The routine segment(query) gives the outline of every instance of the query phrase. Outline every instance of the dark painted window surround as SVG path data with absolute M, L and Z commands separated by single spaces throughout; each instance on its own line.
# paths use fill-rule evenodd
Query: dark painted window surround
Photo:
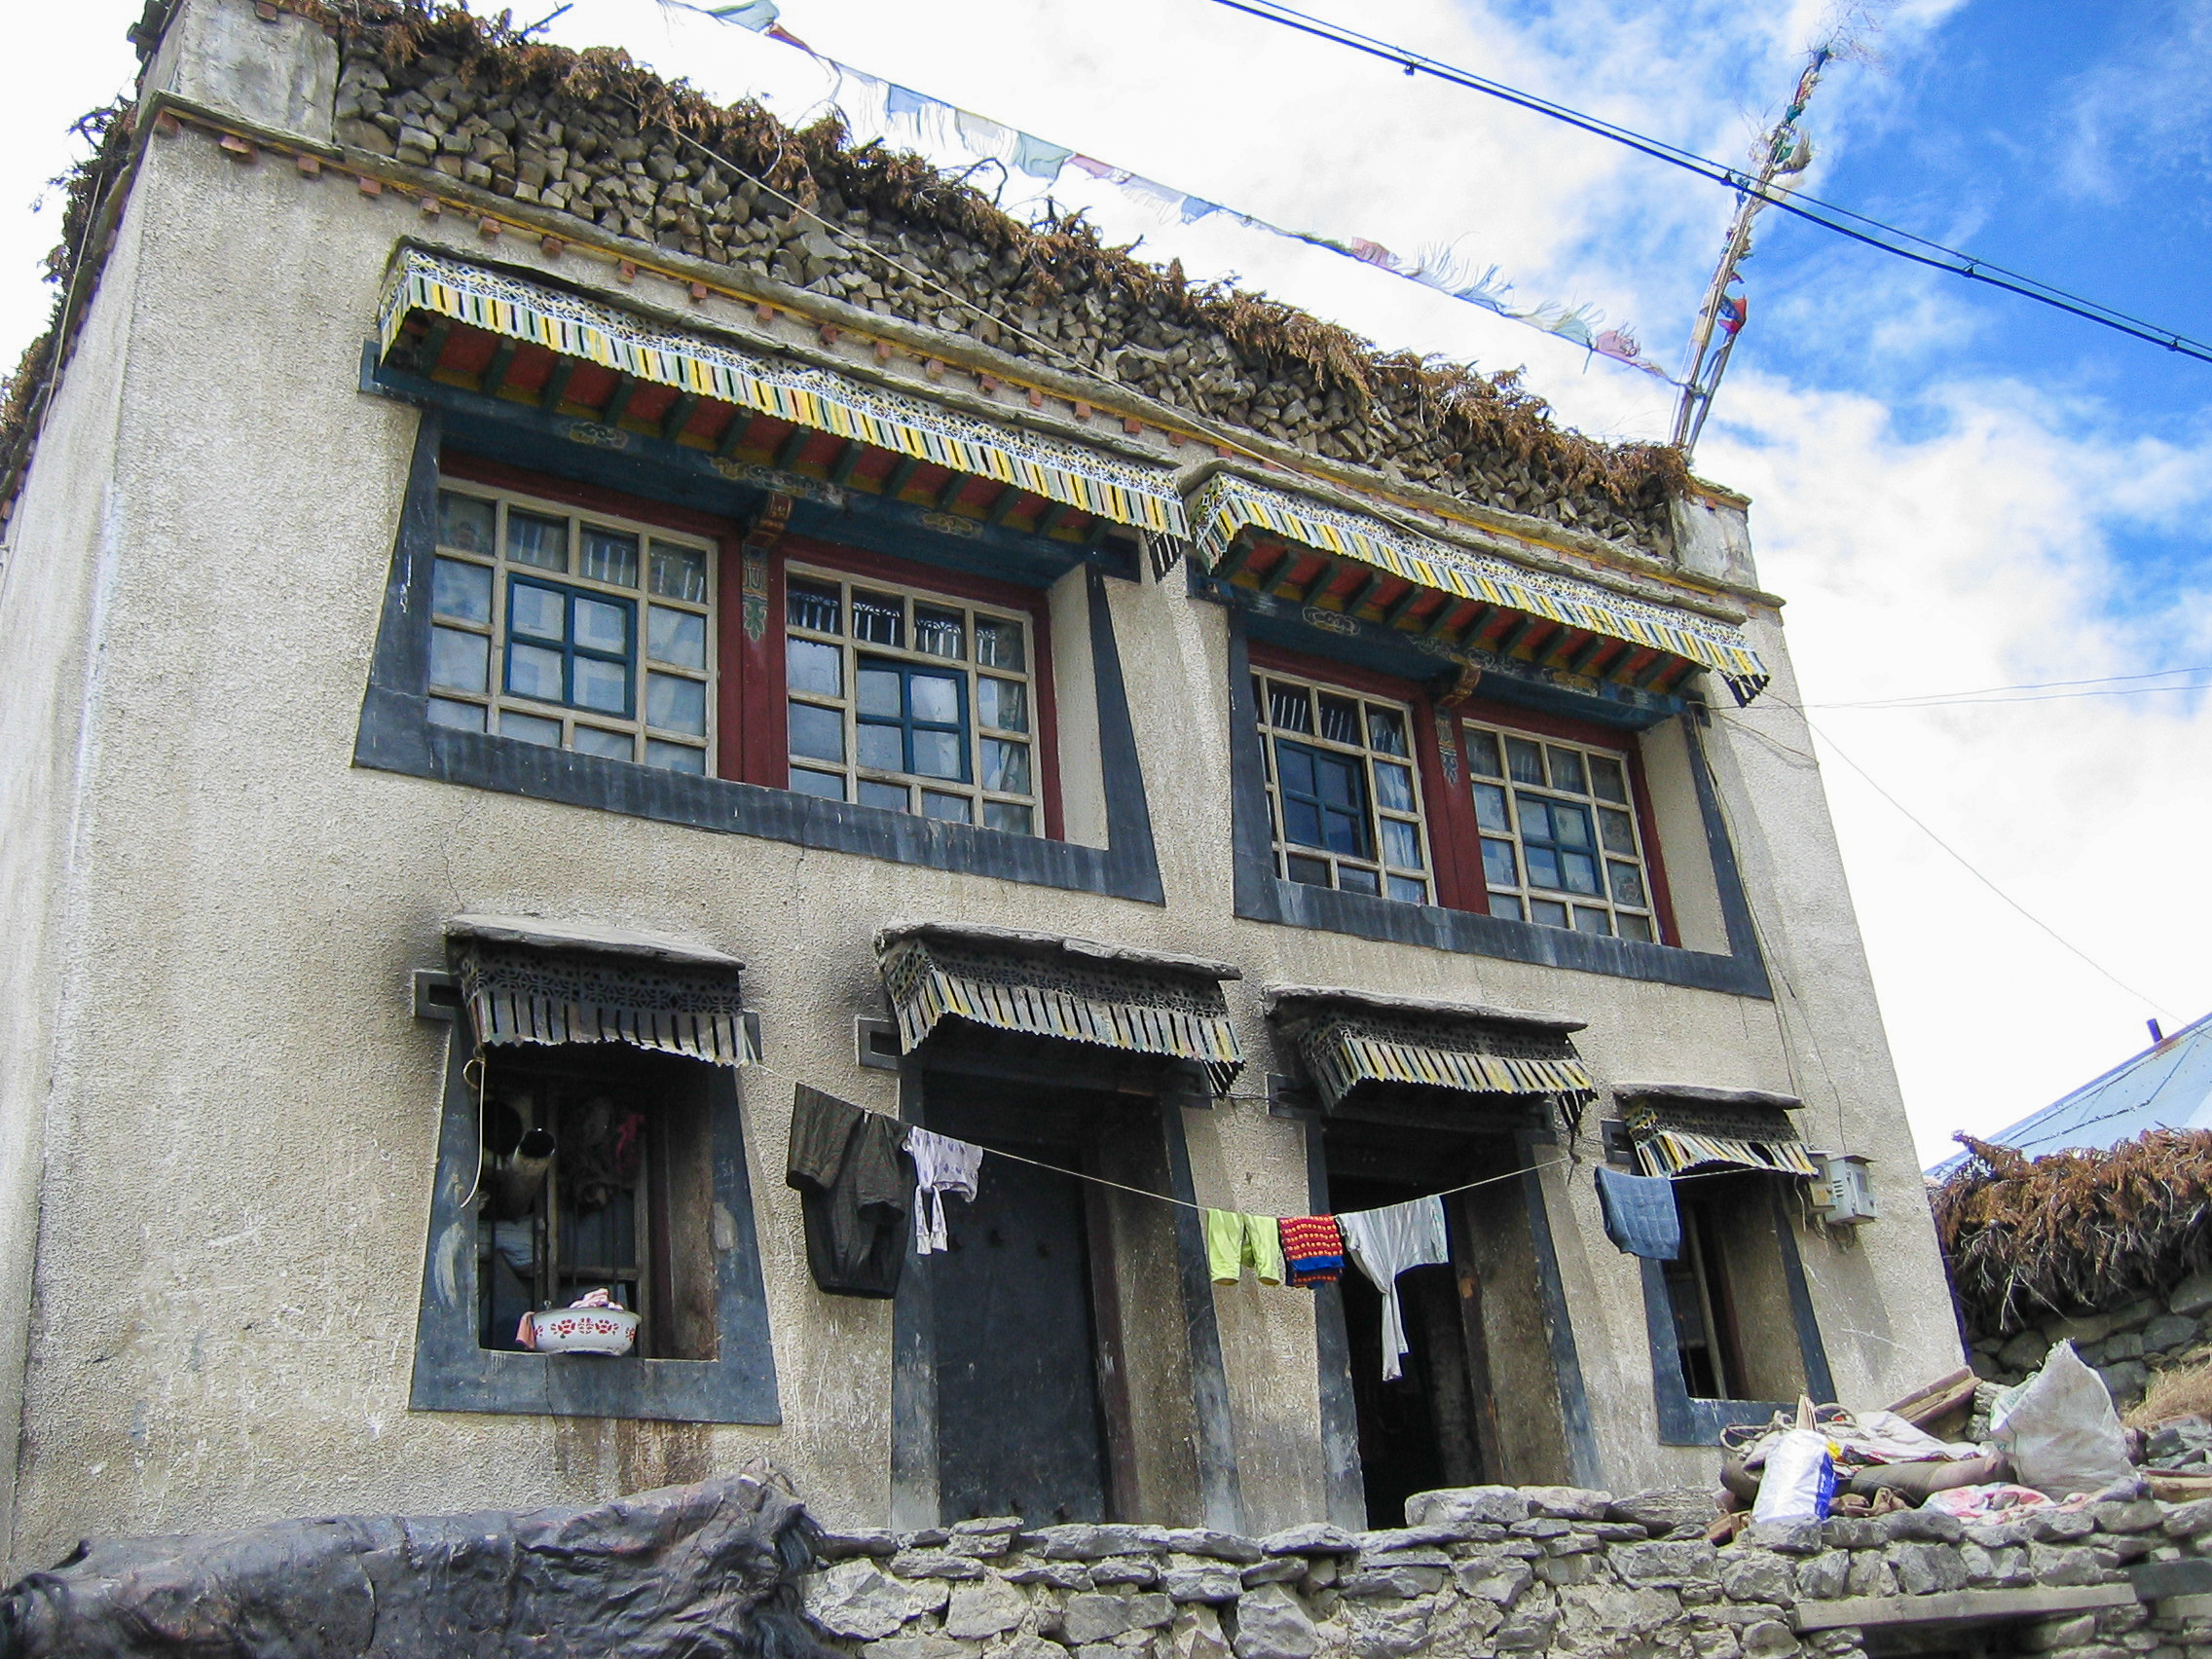
M 1252 682 L 1251 641 L 1257 641 L 1423 684 L 1451 665 L 1420 653 L 1404 637 L 1334 612 L 1311 617 L 1295 606 L 1215 582 L 1194 570 L 1189 580 L 1194 595 L 1224 605 L 1228 615 L 1235 910 L 1238 917 L 1475 955 L 1494 957 L 1767 999 L 1771 994 L 1747 899 L 1694 719 L 1685 719 L 1695 788 L 1730 947 L 1726 955 L 1619 938 L 1593 935 L 1433 904 L 1421 905 L 1292 882 L 1276 874 Z M 1608 689 L 1605 698 L 1580 696 L 1546 682 L 1519 664 L 1499 663 L 1483 673 L 1481 696 L 1635 731 L 1684 710 L 1679 700 Z
M 1676 1344 L 1673 1309 L 1661 1263 L 1639 1257 L 1661 1444 L 1715 1447 L 1723 1429 L 1735 1424 L 1762 1424 L 1795 1410 L 1794 1402 L 1752 1402 L 1692 1398 L 1687 1390 Z M 1817 1401 L 1833 1398 L 1834 1386 L 1781 1183 L 1778 1179 L 1771 1196 L 1785 1278 L 1808 1393 Z
M 422 413 L 352 760 L 358 765 L 712 830 L 1158 904 L 1165 901 L 1106 589 L 1108 574 L 1134 579 L 1134 565 L 1110 549 L 1084 551 L 960 521 L 974 535 L 945 534 L 922 523 L 922 510 L 794 478 L 783 483 L 812 495 L 796 503 L 790 529 L 818 538 L 1042 587 L 1079 563 L 1088 565 L 1088 608 L 1109 845 L 1103 848 L 927 819 L 888 809 L 827 800 L 732 779 L 691 775 L 432 724 L 426 710 L 431 576 L 441 448 L 450 443 L 490 460 L 544 472 L 555 456 L 561 476 L 748 521 L 772 484 L 735 484 L 712 471 L 704 455 L 625 431 L 611 456 L 606 429 L 376 368 L 365 355 L 363 389 L 418 403 Z
M 479 1112 L 463 1069 L 472 1052 L 472 1033 L 459 1009 L 423 1010 L 452 1022 L 439 1152 L 430 1211 L 410 1400 L 411 1410 L 778 1424 L 781 1419 L 735 1071 L 707 1067 L 712 1140 L 718 1357 L 712 1360 L 622 1358 L 490 1350 L 479 1346 L 475 1212 L 467 1203 L 479 1175 Z

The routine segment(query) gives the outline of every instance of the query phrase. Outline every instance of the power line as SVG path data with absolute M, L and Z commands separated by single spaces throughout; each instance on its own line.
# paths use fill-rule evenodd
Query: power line
M 2121 687 L 2015 696 L 1971 696 L 1936 697 L 1862 703 L 1809 704 L 1807 708 L 1862 712 L 1894 712 L 1949 707 L 1995 706 L 2094 697 L 2139 695 L 2162 692 L 2212 691 L 2212 682 L 2163 685 Z
M 1212 0 L 1216 4 L 1396 65 L 1408 76 L 1422 74 L 1540 114 L 1751 197 L 1838 235 L 1913 263 L 1993 286 L 2201 362 L 2212 363 L 2212 346 L 2098 302 L 1806 194 L 1769 192 L 1745 171 L 1396 45 L 1309 16 L 1275 0 Z
M 2110 676 L 2043 682 L 2020 682 L 1926 694 L 1911 694 L 1855 702 L 1807 704 L 1807 708 L 1843 709 L 1885 707 L 1930 701 L 1946 701 L 1991 694 L 2087 686 L 2111 686 L 2174 676 L 2212 673 L 2212 666 L 2162 670 L 2123 676 Z M 2153 690 L 2168 687 L 2144 687 Z

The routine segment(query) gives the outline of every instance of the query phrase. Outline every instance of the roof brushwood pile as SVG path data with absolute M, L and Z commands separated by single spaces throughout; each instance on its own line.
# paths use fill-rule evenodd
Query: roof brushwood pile
M 2212 1260 L 2212 1130 L 2158 1129 L 2108 1149 L 2058 1152 L 2036 1159 L 1962 1134 L 1956 1137 L 1974 1155 L 1931 1193 L 1940 1245 L 1950 1267 L 1956 1297 L 1972 1330 L 2011 1331 L 2052 1312 L 2064 1314 L 2112 1308 L 2167 1287 Z

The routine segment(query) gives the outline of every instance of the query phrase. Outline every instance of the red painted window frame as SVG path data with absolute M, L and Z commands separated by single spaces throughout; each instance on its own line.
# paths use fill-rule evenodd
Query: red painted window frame
M 1423 795 L 1424 825 L 1439 905 L 1449 908 L 1488 914 L 1487 888 L 1481 869 L 1480 841 L 1459 722 L 1468 719 L 1533 737 L 1555 737 L 1626 756 L 1659 938 L 1666 945 L 1680 946 L 1640 745 L 1634 736 L 1597 723 L 1530 710 L 1474 695 L 1453 708 L 1440 710 L 1421 683 L 1253 640 L 1247 650 L 1254 672 L 1272 671 L 1403 704 L 1409 709 Z M 1452 732 L 1460 776 L 1456 784 L 1447 784 L 1437 736 L 1440 721 Z

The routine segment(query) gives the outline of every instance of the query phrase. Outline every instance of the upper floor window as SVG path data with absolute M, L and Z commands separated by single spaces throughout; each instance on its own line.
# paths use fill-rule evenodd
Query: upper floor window
M 1463 728 L 1490 914 L 1646 941 L 1657 939 L 1647 866 L 1625 756 L 1574 743 L 1535 738 L 1469 722 Z
M 1431 893 L 1423 832 L 1419 776 L 1410 750 L 1408 712 L 1404 706 L 1270 674 L 1255 677 L 1255 704 L 1259 710 L 1278 872 L 1293 881 L 1424 904 Z
M 786 680 L 791 790 L 1022 834 L 1040 833 L 1033 653 L 1028 620 L 1014 612 L 794 568 L 787 575 Z
M 429 718 L 436 722 L 587 754 L 696 773 L 713 772 L 714 558 L 710 545 L 642 524 L 474 487 L 440 491 L 438 544 L 433 575 Z

